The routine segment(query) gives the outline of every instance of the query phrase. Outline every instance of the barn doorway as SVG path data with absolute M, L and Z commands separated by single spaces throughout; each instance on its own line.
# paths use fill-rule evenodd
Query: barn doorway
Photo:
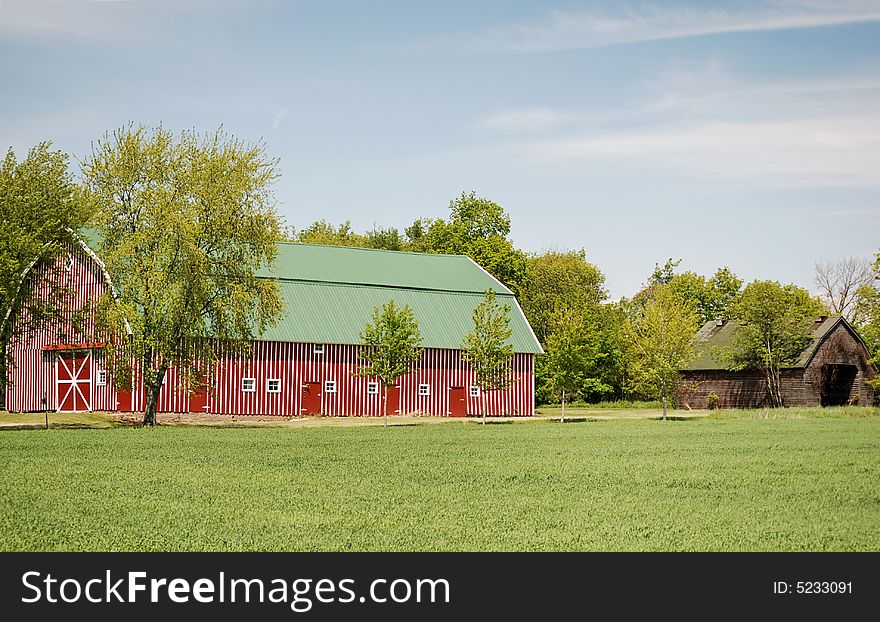
M 450 387 L 449 392 L 449 417 L 465 417 L 467 414 L 467 405 L 465 389 L 464 387 Z
M 395 415 L 400 414 L 400 385 L 394 385 L 389 388 L 387 398 L 387 413 L 390 415 Z
M 91 411 L 92 391 L 92 360 L 91 351 L 65 351 L 57 354 L 56 365 L 57 410 L 61 412 L 76 412 Z
M 321 410 L 321 382 L 307 382 L 302 384 L 302 398 L 301 415 L 313 415 L 320 414 Z
M 858 372 L 858 367 L 851 365 L 827 364 L 822 366 L 822 380 L 820 398 L 820 406 L 837 406 L 846 405 L 849 401 Z

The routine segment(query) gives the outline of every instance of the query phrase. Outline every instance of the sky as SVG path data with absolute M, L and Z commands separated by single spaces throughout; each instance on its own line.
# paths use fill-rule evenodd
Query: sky
M 246 141 L 264 143 L 269 154 L 280 159 L 276 196 L 279 213 L 297 229 L 321 218 L 366 230 L 375 225 L 404 227 L 417 217 L 447 217 L 450 198 L 471 190 L 502 205 L 511 216 L 514 243 L 530 252 L 581 248 L 605 272 L 612 297 L 635 294 L 657 262 L 682 258 L 681 268 L 707 274 L 727 265 L 747 281 L 760 278 L 796 283 L 813 290 L 814 262 L 850 256 L 869 257 L 880 249 L 880 0 L 836 0 L 603 2 L 499 0 L 429 2 L 306 0 L 0 0 L 0 148 L 12 147 L 21 157 L 37 142 L 48 139 L 72 156 L 75 171 L 104 133 L 130 121 L 173 129 L 224 130 Z

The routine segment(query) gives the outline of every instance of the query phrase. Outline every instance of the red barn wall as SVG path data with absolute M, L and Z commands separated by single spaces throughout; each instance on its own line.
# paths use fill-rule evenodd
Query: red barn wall
M 382 393 L 371 396 L 366 388 L 370 379 L 356 376 L 359 346 L 326 344 L 323 354 L 315 354 L 313 344 L 257 341 L 250 359 L 221 361 L 214 372 L 205 410 L 210 413 L 223 414 L 296 416 L 301 414 L 301 387 L 304 382 L 321 382 L 321 412 L 328 415 L 359 415 L 378 416 L 382 414 Z M 13 359 L 6 389 L 6 406 L 9 411 L 57 411 L 56 370 L 57 352 L 51 349 L 61 344 L 85 344 L 97 342 L 92 322 L 87 323 L 81 333 L 74 330 L 73 311 L 104 292 L 106 287 L 101 266 L 94 258 L 82 252 L 75 252 L 68 256 L 60 258 L 52 265 L 43 264 L 36 267 L 34 295 L 46 295 L 45 281 L 56 278 L 73 292 L 69 312 L 60 321 L 45 329 L 17 337 L 9 344 Z M 469 395 L 474 376 L 458 350 L 426 349 L 409 374 L 400 379 L 400 413 L 420 413 L 444 416 L 449 412 L 449 387 L 465 386 L 469 414 L 480 414 L 480 399 Z M 534 415 L 534 354 L 515 354 L 512 361 L 515 381 L 509 389 L 488 394 L 489 415 Z M 105 387 L 96 385 L 97 371 L 105 368 L 101 349 L 91 349 L 91 410 L 117 410 L 120 398 L 109 376 Z M 174 369 L 168 371 L 159 400 L 159 412 L 190 412 L 191 398 L 178 384 Z M 142 382 L 137 378 L 131 400 L 132 411 L 143 411 L 144 397 Z M 242 378 L 255 377 L 256 392 L 242 392 Z M 268 378 L 281 379 L 281 393 L 267 393 Z M 337 393 L 324 392 L 324 382 L 336 380 Z M 419 396 L 419 384 L 429 385 L 429 396 Z

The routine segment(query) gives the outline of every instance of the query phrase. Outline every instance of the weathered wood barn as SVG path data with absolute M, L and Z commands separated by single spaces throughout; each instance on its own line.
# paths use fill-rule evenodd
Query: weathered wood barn
M 812 338 L 794 365 L 782 369 L 782 385 L 783 401 L 786 406 L 826 406 L 852 404 L 871 405 L 874 401 L 874 391 L 865 381 L 876 377 L 877 369 L 869 362 L 870 356 L 864 343 L 849 323 L 843 317 L 819 317 L 812 325 Z M 677 397 L 678 407 L 707 408 L 709 393 L 713 392 L 719 397 L 718 408 L 755 408 L 770 405 L 766 380 L 761 372 L 752 370 L 729 371 L 719 359 L 720 352 L 732 342 L 739 327 L 737 320 L 707 322 L 697 333 L 697 358 L 687 369 L 682 371 L 683 379 Z
M 488 394 L 488 414 L 530 416 L 534 411 L 534 360 L 541 349 L 512 292 L 467 257 L 281 243 L 275 267 L 262 277 L 277 279 L 285 304 L 285 316 L 254 343 L 253 356 L 245 360 L 223 360 L 214 371 L 211 391 L 191 394 L 179 387 L 173 368 L 169 371 L 159 400 L 158 411 L 251 415 L 260 414 L 287 416 L 318 414 L 381 416 L 383 400 L 378 382 L 353 375 L 359 364 L 359 332 L 370 319 L 372 309 L 391 300 L 413 308 L 423 336 L 424 355 L 389 393 L 389 412 L 458 416 L 480 413 L 480 393 L 468 364 L 463 361 L 460 344 L 472 327 L 472 313 L 487 289 L 494 289 L 500 302 L 511 305 L 511 343 L 515 351 L 512 364 L 515 380 L 509 389 Z M 142 411 L 145 398 L 142 383 L 129 392 L 117 390 L 104 360 L 103 347 L 90 318 L 75 317 L 88 301 L 113 287 L 112 277 L 85 240 L 80 246 L 50 262 L 36 263 L 29 278 L 33 295 L 41 295 L 51 278 L 74 293 L 67 316 L 50 328 L 21 335 L 9 344 L 12 356 L 5 396 L 8 411 Z

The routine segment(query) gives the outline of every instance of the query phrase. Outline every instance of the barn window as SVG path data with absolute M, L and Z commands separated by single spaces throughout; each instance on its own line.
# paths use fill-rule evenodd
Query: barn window
M 256 392 L 256 378 L 242 378 L 242 392 Z
M 430 386 L 427 384 L 420 384 L 419 387 L 418 392 L 419 390 L 419 396 L 429 396 L 430 394 Z
M 370 381 L 372 382 L 368 382 L 367 389 L 368 394 L 375 395 L 379 393 L 379 383 L 375 381 Z
M 314 354 L 321 355 L 325 354 L 324 353 L 324 344 L 315 344 L 314 347 Z
M 471 386 L 470 389 L 469 394 L 470 392 L 470 397 L 474 398 L 478 398 L 480 395 L 480 390 L 479 386 Z
M 106 370 L 98 370 L 96 376 L 96 386 L 106 386 Z
M 66 261 L 65 264 L 65 268 L 68 272 L 72 272 L 72 271 L 74 267 L 74 260 L 72 256 L 69 256 Z
M 277 378 L 268 378 L 267 381 L 267 393 L 281 393 L 281 380 Z
M 329 381 L 325 381 L 325 392 L 328 393 L 336 393 L 337 390 L 336 385 L 336 381 L 334 380 L 327 380 Z

